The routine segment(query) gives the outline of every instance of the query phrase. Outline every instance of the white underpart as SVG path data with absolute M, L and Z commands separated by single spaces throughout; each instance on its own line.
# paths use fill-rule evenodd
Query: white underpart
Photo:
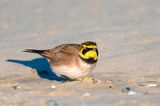
M 53 67 L 53 68 L 55 71 L 57 75 L 63 75 L 68 77 L 72 79 L 78 78 L 79 77 L 83 77 L 87 75 L 87 74 L 91 72 L 89 71 L 92 71 L 91 66 L 88 64 L 87 64 L 81 60 L 79 62 L 80 66 L 81 67 L 79 67 L 75 65 L 71 67 L 65 66 L 67 65 L 62 65 L 59 67 Z

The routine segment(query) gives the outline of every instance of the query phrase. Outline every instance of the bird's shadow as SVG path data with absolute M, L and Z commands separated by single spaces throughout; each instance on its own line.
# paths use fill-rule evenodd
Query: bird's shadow
M 40 77 L 45 79 L 58 81 L 63 82 L 67 80 L 67 78 L 63 77 L 61 77 L 57 76 L 54 72 L 54 70 L 52 70 L 50 65 L 47 59 L 43 58 L 35 58 L 37 59 L 29 60 L 20 60 L 8 59 L 7 62 L 10 62 L 20 64 L 31 68 L 36 70 L 38 74 Z

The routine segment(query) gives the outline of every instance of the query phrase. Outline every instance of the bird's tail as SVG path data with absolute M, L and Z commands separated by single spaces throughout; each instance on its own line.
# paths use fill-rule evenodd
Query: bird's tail
M 25 52 L 34 53 L 41 54 L 45 52 L 47 50 L 39 50 L 31 49 L 27 49 L 22 52 Z
M 36 53 L 39 54 L 44 57 L 49 58 L 51 57 L 49 50 L 39 50 L 31 49 L 27 49 L 22 52 Z

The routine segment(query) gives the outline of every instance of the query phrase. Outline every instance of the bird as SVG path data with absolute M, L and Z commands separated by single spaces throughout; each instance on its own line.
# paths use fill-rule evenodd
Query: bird
M 49 49 L 42 50 L 32 49 L 27 49 L 22 52 L 36 53 L 42 56 L 43 57 L 47 58 L 51 67 L 55 72 L 57 76 L 62 76 L 67 78 L 71 80 L 74 80 L 84 78 L 90 73 L 91 73 L 96 65 L 98 59 L 98 55 L 99 55 L 96 42 L 92 41 L 86 41 L 79 44 L 74 43 L 68 44 L 61 44 L 53 48 Z

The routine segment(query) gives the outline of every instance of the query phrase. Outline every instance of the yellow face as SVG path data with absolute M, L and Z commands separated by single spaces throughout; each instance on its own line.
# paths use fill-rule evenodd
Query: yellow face
M 82 45 L 81 45 L 79 54 L 82 58 L 87 60 L 88 59 L 92 59 L 97 60 L 98 58 L 98 52 L 96 43 L 89 41 L 82 43 Z

